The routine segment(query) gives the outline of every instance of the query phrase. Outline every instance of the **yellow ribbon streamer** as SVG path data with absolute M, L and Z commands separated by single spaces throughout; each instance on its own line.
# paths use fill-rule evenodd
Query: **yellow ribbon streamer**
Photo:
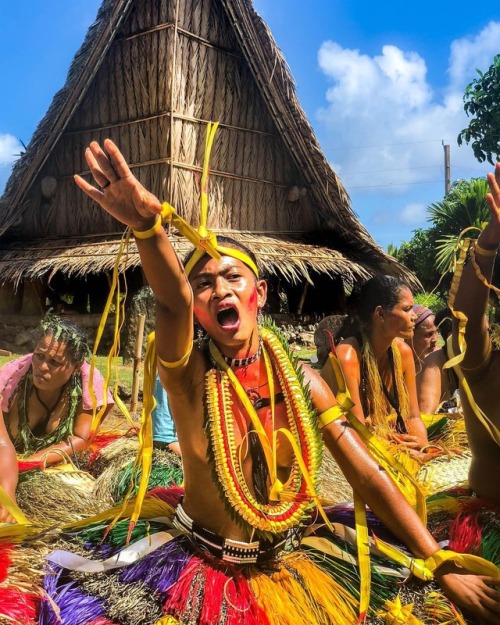
M 118 382 L 119 378 L 116 359 L 119 349 L 119 334 L 125 318 L 124 309 L 125 298 L 120 298 L 119 271 L 122 257 L 130 238 L 130 230 L 127 230 L 121 241 L 117 257 L 114 264 L 110 289 L 97 331 L 90 366 L 90 386 L 89 390 L 93 407 L 93 416 L 91 424 L 91 434 L 96 433 L 107 407 L 107 390 L 110 385 L 113 370 L 114 373 L 113 397 L 116 405 L 127 420 L 132 428 L 136 427 L 128 410 L 119 396 Z M 97 411 L 97 402 L 92 381 L 95 368 L 96 356 L 107 322 L 108 317 L 113 303 L 115 304 L 115 312 L 113 342 L 108 354 L 106 371 L 103 388 L 103 405 Z
M 360 592 L 359 621 L 364 622 L 369 607 L 371 583 L 370 549 L 368 527 L 365 503 L 357 493 L 353 490 L 354 500 L 355 521 L 356 533 L 356 543 L 360 574 Z
M 0 505 L 6 509 L 11 515 L 15 520 L 17 524 L 22 525 L 30 525 L 29 521 L 17 504 L 13 501 L 4 489 L 4 488 L 0 486 Z

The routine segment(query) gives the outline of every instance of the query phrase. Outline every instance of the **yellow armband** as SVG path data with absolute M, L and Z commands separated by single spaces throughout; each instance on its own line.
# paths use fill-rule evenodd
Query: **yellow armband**
M 184 356 L 183 356 L 178 360 L 174 362 L 169 362 L 165 361 L 159 357 L 158 358 L 159 362 L 167 369 L 173 369 L 178 368 L 185 364 L 188 360 L 192 352 L 194 343 L 192 341 L 190 345 Z
M 476 240 L 474 246 L 476 254 L 480 255 L 481 256 L 491 258 L 497 256 L 498 246 L 493 249 L 487 249 L 480 246 Z
M 166 201 L 162 205 L 162 212 L 158 215 L 156 220 L 153 226 L 147 230 L 143 231 L 131 230 L 134 236 L 139 239 L 147 239 L 153 237 L 162 227 L 164 222 L 169 222 L 172 216 L 175 211 Z
M 374 540 L 376 548 L 389 558 L 408 568 L 414 576 L 424 581 L 429 581 L 433 579 L 435 571 L 443 564 L 449 560 L 472 573 L 480 575 L 490 576 L 496 579 L 500 579 L 500 569 L 492 563 L 480 557 L 467 554 L 462 554 L 449 550 L 440 549 L 425 560 L 411 557 L 392 545 L 376 538 Z
M 340 405 L 336 405 L 323 412 L 318 416 L 318 425 L 320 429 L 325 427 L 334 421 L 338 420 L 345 414 L 343 409 Z
M 152 227 L 147 230 L 143 231 L 132 230 L 134 236 L 139 239 L 147 239 L 152 237 L 158 232 L 159 232 L 162 227 L 162 220 L 160 216 L 157 216 L 155 223 Z

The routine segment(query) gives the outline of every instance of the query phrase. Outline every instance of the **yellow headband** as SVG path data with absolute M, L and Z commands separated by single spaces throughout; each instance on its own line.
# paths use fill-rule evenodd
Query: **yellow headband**
M 247 254 L 240 250 L 235 248 L 222 246 L 217 244 L 217 241 L 214 234 L 215 248 L 219 254 L 232 257 L 239 260 L 250 268 L 257 278 L 259 278 L 259 272 L 255 263 Z M 185 272 L 188 277 L 196 264 L 203 256 L 209 252 L 199 246 L 195 251 L 185 267 Z

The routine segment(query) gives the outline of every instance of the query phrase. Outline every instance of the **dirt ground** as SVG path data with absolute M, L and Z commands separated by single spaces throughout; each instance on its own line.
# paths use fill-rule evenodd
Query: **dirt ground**
M 126 432 L 133 426 L 140 427 L 140 417 L 142 408 L 142 404 L 139 403 L 135 415 L 130 415 L 130 420 L 124 415 L 116 405 L 114 407 L 106 417 L 101 426 L 101 430 L 111 430 L 121 432 Z M 125 403 L 125 407 L 130 411 L 130 407 L 129 403 Z

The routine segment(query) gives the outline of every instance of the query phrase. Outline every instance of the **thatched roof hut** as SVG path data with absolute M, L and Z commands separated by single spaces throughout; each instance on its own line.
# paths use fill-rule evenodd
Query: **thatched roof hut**
M 199 185 L 207 121 L 220 121 L 211 159 L 210 196 L 210 227 L 251 243 L 261 263 L 287 283 L 315 282 L 326 277 L 345 285 L 379 272 L 412 276 L 379 248 L 352 212 L 346 191 L 328 163 L 298 101 L 290 71 L 267 26 L 255 12 L 250 0 L 105 0 L 71 66 L 65 86 L 58 92 L 25 152 L 16 164 L 0 203 L 0 283 L 16 287 L 28 280 L 45 282 L 59 274 L 72 277 L 107 272 L 113 264 L 123 227 L 93 204 L 74 184 L 73 173 L 88 175 L 83 149 L 92 140 L 110 137 L 121 147 L 135 175 L 160 198 L 168 199 L 186 220 L 198 223 Z M 132 242 L 128 263 L 138 267 L 139 259 Z M 174 235 L 174 245 L 182 252 L 188 245 Z

